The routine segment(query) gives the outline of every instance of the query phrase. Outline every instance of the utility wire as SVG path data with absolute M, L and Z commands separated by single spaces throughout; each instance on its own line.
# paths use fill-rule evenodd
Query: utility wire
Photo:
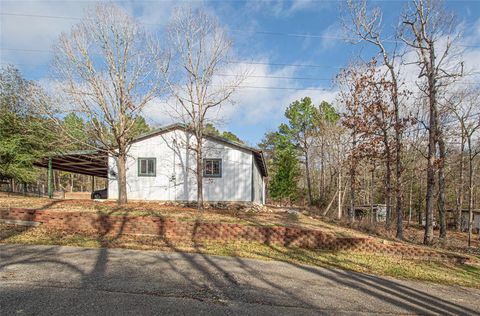
M 255 75 L 249 75 L 248 78 L 255 78 L 278 79 L 298 80 L 317 81 L 333 81 L 334 79 L 325 78 L 307 77 L 301 77 L 279 76 Z M 0 64 L 9 65 L 26 66 L 30 66 L 43 67 L 50 66 L 47 64 L 42 64 L 22 63 L 18 63 L 0 62 Z M 213 76 L 230 77 L 235 77 L 235 74 L 216 74 Z M 480 85 L 480 82 L 460 82 L 460 84 L 476 85 Z M 34 52 L 52 52 L 47 50 L 27 50 Z M 5 49 L 0 47 L 0 50 L 24 50 L 22 49 Z M 309 65 L 296 65 L 290 64 L 292 66 L 303 66 L 307 67 Z M 255 64 L 259 63 L 240 62 L 238 63 Z M 289 64 L 280 64 L 283 65 L 289 65 Z M 270 64 L 268 63 L 261 63 L 264 64 Z M 284 89 L 290 89 L 289 87 Z M 279 65 L 278 63 L 274 65 Z M 299 89 L 302 90 L 304 89 Z
M 240 85 L 240 86 L 236 88 L 241 89 L 261 89 L 282 90 L 288 90 L 307 91 L 332 91 L 332 89 L 322 88 L 314 88 L 286 87 L 266 86 L 265 86 L 243 85 Z M 268 76 L 261 76 L 267 78 L 271 78 Z M 282 78 L 288 79 L 286 78 L 290 79 L 290 77 L 284 77 Z M 1 64 L 7 64 L 9 63 L 5 63 L 0 63 Z M 313 80 L 315 78 L 309 78 Z M 291 78 L 295 78 L 293 77 L 291 77 Z
M 325 35 L 314 34 L 298 33 L 272 32 L 274 31 L 249 30 L 241 29 L 229 29 L 233 32 L 247 35 L 256 34 L 260 35 L 281 36 L 301 38 L 306 38 L 325 39 L 347 41 L 354 41 L 358 39 L 352 38 L 339 36 Z M 38 18 L 60 19 L 73 20 L 78 20 L 87 19 L 89 18 L 84 18 L 68 16 L 49 15 L 33 14 L 20 13 L 4 12 L 0 12 L 0 15 L 7 16 L 21 17 Z M 480 45 L 456 44 L 459 46 L 469 48 L 480 48 Z M 384 42 L 393 44 L 399 42 L 395 40 L 390 40 L 386 39 Z M 149 23 L 141 22 L 142 24 L 149 25 L 163 25 L 158 23 Z
M 251 78 L 257 78 L 278 79 L 300 80 L 325 81 L 331 81 L 334 79 L 330 78 L 326 78 L 306 77 L 298 77 L 282 76 L 278 76 L 256 75 L 249 75 L 246 77 Z M 16 63 L 0 62 L 0 64 L 9 65 L 25 66 L 29 66 L 44 67 L 49 66 L 49 64 L 44 64 L 22 63 Z M 227 77 L 235 77 L 238 75 L 232 74 L 214 74 L 214 76 Z
M 240 61 L 235 60 L 231 61 L 225 61 L 225 63 L 236 64 L 260 65 L 278 66 L 291 67 L 296 67 L 319 68 L 332 68 L 341 69 L 344 67 L 332 66 L 328 65 L 308 64 L 300 64 L 278 63 L 259 62 L 247 61 Z M 13 48 L 9 47 L 0 47 L 0 50 L 9 51 L 31 52 L 34 53 L 52 53 L 52 50 L 40 49 Z

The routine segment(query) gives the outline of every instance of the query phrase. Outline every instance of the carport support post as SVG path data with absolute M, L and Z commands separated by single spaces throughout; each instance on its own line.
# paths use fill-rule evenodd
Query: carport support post
M 95 176 L 91 176 L 91 192 L 93 193 L 95 190 Z
M 48 197 L 51 199 L 53 196 L 52 178 L 53 178 L 52 162 L 52 158 L 50 156 L 48 159 L 48 173 L 47 177 L 48 189 Z

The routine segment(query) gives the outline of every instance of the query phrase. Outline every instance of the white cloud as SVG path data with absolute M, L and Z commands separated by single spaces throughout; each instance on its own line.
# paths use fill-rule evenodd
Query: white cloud
M 291 67 L 286 67 L 275 70 L 271 69 L 268 65 L 256 65 L 250 76 L 233 96 L 233 104 L 228 104 L 224 105 L 218 114 L 225 121 L 239 125 L 252 125 L 250 126 L 262 125 L 268 128 L 274 128 L 283 120 L 286 107 L 292 102 L 308 95 L 317 104 L 324 100 L 331 102 L 335 99 L 336 91 L 332 89 L 326 88 L 319 84 L 313 84 L 306 87 L 300 86 L 298 81 L 294 79 L 283 79 L 278 77 L 295 77 L 295 70 Z M 294 88 L 299 89 L 276 89 L 274 88 Z M 270 87 L 275 89 L 268 89 Z
M 68 32 L 74 24 L 78 23 L 80 18 L 84 18 L 85 9 L 96 5 L 96 1 L 0 1 L 0 9 L 2 13 L 9 13 L 14 15 L 2 15 L 0 22 L 0 46 L 5 48 L 37 51 L 17 51 L 1 50 L 1 62 L 22 65 L 42 66 L 49 62 L 51 58 L 50 50 L 62 32 Z M 177 2 L 161 2 L 155 5 L 151 2 L 143 1 L 140 2 L 120 2 L 119 5 L 126 9 L 129 13 L 133 15 L 149 30 L 159 29 L 166 24 Z M 196 6 L 202 2 L 196 2 Z
M 342 27 L 339 23 L 335 22 L 327 27 L 322 33 L 323 38 L 322 36 L 321 43 L 322 49 L 330 49 L 334 47 L 337 43 L 340 43 L 339 38 L 343 38 L 343 34 Z
M 291 1 L 283 0 L 272 0 L 270 1 L 251 1 L 247 2 L 247 8 L 252 10 L 256 12 L 260 11 L 277 17 L 287 17 L 292 15 L 297 12 L 304 10 L 318 9 L 325 7 L 329 3 L 312 0 L 289 0 Z
M 280 78 L 278 77 L 293 77 L 298 76 L 294 67 L 286 67 L 273 69 L 267 65 L 256 65 L 251 70 L 249 76 L 239 89 L 233 95 L 230 103 L 225 103 L 220 107 L 210 110 L 209 119 L 215 122 L 218 127 L 241 126 L 261 127 L 258 131 L 275 129 L 284 119 L 284 113 L 287 106 L 294 101 L 307 96 L 311 97 L 314 103 L 318 105 L 322 101 L 334 102 L 337 94 L 336 90 L 317 83 L 306 86 L 301 86 L 297 80 Z M 172 97 L 167 100 L 156 99 L 144 109 L 143 114 L 149 123 L 155 125 L 162 125 L 182 120 L 175 110 L 177 104 Z M 232 69 L 221 73 L 238 73 L 244 71 L 244 65 L 237 65 Z M 296 88 L 294 89 L 268 89 L 268 87 L 275 88 Z M 268 59 L 262 61 L 268 64 Z
M 72 25 L 78 21 L 67 17 L 81 17 L 84 10 L 91 2 L 58 2 L 36 1 L 1 1 L 1 13 L 7 13 L 25 15 L 40 15 L 45 17 L 3 15 L 0 24 L 1 31 L 0 44 L 3 47 L 15 49 L 40 50 L 48 51 L 62 31 L 68 31 Z M 29 64 L 46 63 L 50 58 L 50 54 L 43 52 L 7 51 L 2 51 L 2 62 L 25 63 Z M 65 18 L 48 18 L 47 16 L 51 17 L 56 16 Z
M 173 99 L 163 100 L 157 97 L 148 103 L 144 108 L 142 112 L 142 115 L 146 120 L 148 124 L 156 127 L 160 127 L 171 123 L 179 121 L 178 117 L 172 112 L 171 107 L 174 101 Z

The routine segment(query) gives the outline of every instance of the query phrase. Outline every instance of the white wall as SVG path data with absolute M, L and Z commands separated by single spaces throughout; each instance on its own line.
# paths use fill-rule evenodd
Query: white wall
M 252 154 L 253 172 L 253 190 L 254 202 L 257 203 L 262 204 L 264 203 L 263 194 L 263 178 L 261 174 L 260 169 L 253 156 Z
M 178 129 L 168 132 L 134 143 L 130 149 L 127 161 L 127 197 L 132 200 L 184 201 L 196 201 L 197 196 L 196 192 L 195 159 L 193 152 L 187 150 L 188 146 L 192 146 L 193 138 L 182 130 Z M 226 144 L 210 140 L 206 140 L 204 144 L 204 158 L 222 158 L 222 178 L 203 178 L 204 201 L 225 201 L 250 202 L 252 191 L 252 162 L 253 156 L 252 152 Z M 146 158 L 156 158 L 156 177 L 138 177 L 137 157 Z M 118 196 L 118 184 L 116 179 L 109 179 L 108 197 L 115 200 Z M 114 158 L 109 157 L 109 169 L 116 172 L 117 168 Z

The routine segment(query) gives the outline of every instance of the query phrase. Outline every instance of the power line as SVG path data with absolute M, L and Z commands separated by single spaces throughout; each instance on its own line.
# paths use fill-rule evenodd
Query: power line
M 6 16 L 25 17 L 41 18 L 60 19 L 76 20 L 80 20 L 83 18 L 78 17 L 64 16 L 50 15 L 30 14 L 18 13 L 4 12 L 0 12 L 0 15 Z
M 261 78 L 282 79 L 301 80 L 307 80 L 326 81 L 332 81 L 333 79 L 329 78 L 325 78 L 305 77 L 299 77 L 279 76 L 273 76 L 255 75 L 249 75 L 246 77 L 251 78 Z M 215 74 L 215 76 L 235 76 L 237 75 L 231 74 Z
M 247 78 L 255 78 L 276 79 L 301 80 L 320 81 L 331 81 L 334 80 L 330 78 L 326 78 L 304 77 L 300 77 L 282 76 L 278 76 L 258 75 L 248 75 Z M 41 67 L 46 67 L 50 65 L 48 64 L 43 64 L 21 63 L 16 63 L 0 62 L 0 64 L 7 65 L 25 66 L 32 67 L 30 66 Z M 235 77 L 238 75 L 232 74 L 215 74 L 212 76 L 229 77 Z
M 327 78 L 305 77 L 301 77 L 279 76 L 255 75 L 250 75 L 246 78 L 254 78 L 277 79 L 295 80 L 318 81 L 333 81 L 333 78 Z M 49 64 L 38 64 L 20 63 L 16 63 L 0 62 L 0 64 L 9 65 L 26 66 L 31 67 L 29 66 L 44 67 L 49 66 Z M 213 76 L 230 77 L 235 77 L 235 74 L 216 74 Z M 476 85 L 480 85 L 480 82 L 460 82 L 460 84 Z M 51 52 L 44 50 L 31 50 L 34 52 L 40 51 L 43 52 Z M 284 89 L 291 89 L 296 90 L 296 88 L 291 88 L 287 87 Z M 293 66 L 308 66 L 306 65 L 290 65 Z M 238 62 L 241 63 L 249 63 L 247 62 Z M 264 64 L 270 64 L 268 63 L 261 63 Z M 286 63 L 281 65 L 287 65 Z M 306 90 L 304 89 L 298 89 L 301 90 Z
M 237 89 L 260 89 L 281 90 L 287 90 L 308 91 L 332 91 L 331 89 L 323 88 L 310 88 L 290 87 L 285 87 L 265 86 L 244 85 L 240 85 Z M 268 76 L 261 76 L 267 78 L 271 78 Z M 282 78 L 286 78 L 290 79 L 289 77 L 284 77 Z M 6 63 L 0 63 L 1 64 L 8 64 Z M 295 77 L 290 77 L 293 78 Z
M 359 39 L 353 38 L 347 37 L 318 34 L 296 33 L 277 32 L 271 31 L 254 30 L 234 29 L 229 30 L 236 33 L 241 33 L 249 35 L 254 34 L 272 36 L 280 36 L 302 38 L 327 39 L 334 40 L 349 41 L 347 40 L 354 41 Z M 0 15 L 7 16 L 21 17 L 38 18 L 58 19 L 75 20 L 80 20 L 84 19 L 88 20 L 90 18 L 84 18 L 69 16 L 48 15 L 34 14 L 17 13 L 7 12 L 0 12 Z M 460 44 L 460 43 L 456 45 L 467 48 L 480 48 L 480 45 L 474 45 Z M 395 44 L 399 41 L 386 39 L 382 42 Z M 160 26 L 163 24 L 157 23 L 151 23 L 141 22 L 142 24 L 147 25 L 156 25 Z
M 328 65 L 307 64 L 298 64 L 278 63 L 257 62 L 239 61 L 228 61 L 225 63 L 240 64 L 261 65 L 279 66 L 290 67 L 298 67 L 319 68 L 332 68 L 341 69 L 345 67 L 332 66 Z
M 262 86 L 244 86 L 242 85 L 237 88 L 244 89 L 242 88 L 253 89 L 263 89 L 282 90 L 289 90 L 308 91 L 332 91 L 331 89 L 319 88 L 304 88 L 286 87 L 282 87 Z
M 29 52 L 33 52 L 52 53 L 52 51 L 51 50 L 33 49 L 16 48 L 12 48 L 0 47 L 1 50 L 10 51 L 14 51 Z
M 259 62 L 247 61 L 242 61 L 234 60 L 232 61 L 225 61 L 225 63 L 236 64 L 259 65 L 279 66 L 288 67 L 297 67 L 320 68 L 332 68 L 341 69 L 344 67 L 326 65 L 310 64 L 300 64 L 278 63 Z M 0 50 L 11 51 L 27 52 L 38 53 L 36 52 L 43 53 L 52 53 L 52 50 L 38 49 L 15 48 L 7 47 L 0 47 Z

